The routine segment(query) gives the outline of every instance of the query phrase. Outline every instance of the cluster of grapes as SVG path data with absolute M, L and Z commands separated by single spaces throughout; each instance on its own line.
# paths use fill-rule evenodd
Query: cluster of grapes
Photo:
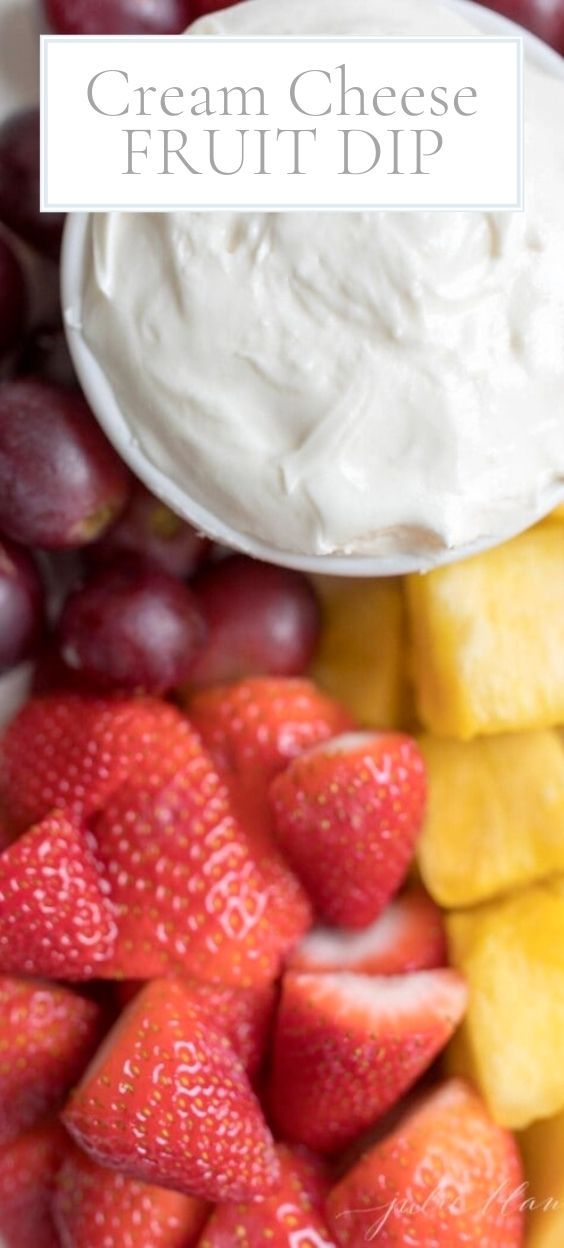
M 53 681 L 166 691 L 187 680 L 199 683 L 221 681 L 256 672 L 289 675 L 302 673 L 311 660 L 319 632 L 319 607 L 310 583 L 298 574 L 220 551 L 136 482 L 103 435 L 78 388 L 60 322 L 30 326 L 26 248 L 43 257 L 43 281 L 52 284 L 55 304 L 63 217 L 39 212 L 39 116 L 35 109 L 10 117 L 0 129 L 0 673 L 34 655 L 39 688 Z M 53 28 L 64 33 L 175 33 L 199 14 L 222 6 L 209 0 L 45 0 L 46 17 Z M 67 598 L 61 604 L 61 585 L 68 584 Z
M 319 629 L 317 599 L 308 581 L 297 573 L 219 551 L 133 479 L 102 434 L 79 391 L 39 377 L 15 376 L 0 382 L 0 671 L 5 671 L 35 652 L 44 655 L 38 669 L 59 684 L 74 683 L 165 691 L 185 682 L 208 683 L 260 672 L 291 675 L 303 672 L 311 661 Z M 61 586 L 56 552 L 76 550 L 75 581 L 65 602 L 50 612 L 46 584 L 49 567 Z M 11 266 L 14 255 L 6 248 Z

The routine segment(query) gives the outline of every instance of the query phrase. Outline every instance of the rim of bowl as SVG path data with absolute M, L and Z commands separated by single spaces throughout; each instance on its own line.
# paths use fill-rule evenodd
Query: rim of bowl
M 90 213 L 70 213 L 65 225 L 61 258 L 61 294 L 65 332 L 71 356 L 82 388 L 95 416 L 109 440 L 132 471 L 158 498 L 192 525 L 220 543 L 258 559 L 305 572 L 344 577 L 386 577 L 426 571 L 471 557 L 515 536 L 542 518 L 564 501 L 564 485 L 555 484 L 547 493 L 547 502 L 541 510 L 532 509 L 518 527 L 513 526 L 494 538 L 483 538 L 456 548 L 438 550 L 427 556 L 399 553 L 391 555 L 300 554 L 273 547 L 260 539 L 235 529 L 195 500 L 151 461 L 131 432 L 108 378 L 80 333 L 83 276 L 86 260 L 86 245 Z M 469 14 L 485 33 L 522 35 L 529 60 L 545 69 L 564 78 L 564 59 L 551 47 L 516 23 L 472 0 L 441 0 L 443 7 Z

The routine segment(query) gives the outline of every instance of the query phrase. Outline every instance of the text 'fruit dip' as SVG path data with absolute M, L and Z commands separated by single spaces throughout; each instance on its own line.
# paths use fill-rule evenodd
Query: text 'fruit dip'
M 309 555 L 413 553 L 428 558 L 480 538 L 502 537 L 547 509 L 549 490 L 564 477 L 564 148 L 561 140 L 564 82 L 528 62 L 526 70 L 526 213 L 424 212 L 98 214 L 91 218 L 82 314 L 82 335 L 109 379 L 133 437 L 153 465 L 222 521 L 285 552 Z M 209 34 L 458 35 L 484 33 L 478 21 L 433 0 L 252 0 L 200 21 L 193 30 Z

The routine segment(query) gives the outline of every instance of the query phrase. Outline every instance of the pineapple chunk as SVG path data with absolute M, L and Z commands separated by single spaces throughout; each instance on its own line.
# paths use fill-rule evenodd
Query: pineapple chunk
M 450 960 L 467 978 L 471 997 L 466 1017 L 448 1056 L 448 1071 L 468 1076 L 478 1085 L 494 1118 L 505 1127 L 520 1129 L 541 1118 L 557 1114 L 564 1108 L 564 1064 L 560 1058 L 564 1047 L 564 880 L 531 888 L 504 900 L 473 910 L 451 914 L 447 920 Z
M 312 673 L 320 687 L 347 707 L 359 724 L 373 728 L 394 728 L 406 726 L 411 720 L 407 680 L 405 605 L 402 584 L 398 579 L 346 580 L 339 578 L 316 577 L 314 583 L 322 601 L 323 625 L 321 640 Z
M 418 849 L 418 860 L 422 878 L 433 899 L 447 908 L 469 906 L 554 874 L 564 874 L 564 746 L 558 732 L 546 731 L 485 738 L 467 743 L 424 736 L 419 743 L 427 763 L 429 784 L 428 812 Z
M 412 644 L 412 671 L 415 679 L 418 710 L 424 726 L 436 734 L 469 740 L 477 735 L 550 727 L 564 722 L 564 530 L 561 524 L 542 524 L 506 544 L 471 559 L 408 579 L 408 598 Z
M 553 1118 L 536 1123 L 521 1136 L 520 1142 L 525 1164 L 527 1187 L 524 1197 L 530 1210 L 528 1221 L 527 1248 L 563 1248 L 564 1242 L 564 1113 Z

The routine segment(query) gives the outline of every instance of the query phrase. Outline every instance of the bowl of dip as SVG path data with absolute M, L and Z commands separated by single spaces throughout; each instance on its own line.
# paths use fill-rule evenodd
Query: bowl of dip
M 66 228 L 62 268 L 62 296 L 69 345 L 84 392 L 106 433 L 139 478 L 181 516 L 217 540 L 261 559 L 308 571 L 351 576 L 393 575 L 432 567 L 485 550 L 530 526 L 564 500 L 564 154 L 557 130 L 564 106 L 564 60 L 535 37 L 469 0 L 305 0 L 248 0 L 196 23 L 198 34 L 491 35 L 523 34 L 525 45 L 525 212 L 98 213 L 70 215 Z

